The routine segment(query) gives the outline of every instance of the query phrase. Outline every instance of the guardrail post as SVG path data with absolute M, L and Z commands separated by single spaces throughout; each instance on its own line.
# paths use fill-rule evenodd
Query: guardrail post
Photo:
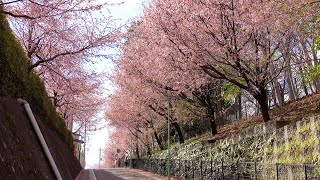
M 237 161 L 236 165 L 236 169 L 237 179 L 239 180 L 240 178 L 240 174 L 239 170 L 240 164 L 239 166 L 239 161 Z
M 222 160 L 221 163 L 221 170 L 222 176 L 222 180 L 224 180 L 224 164 Z
M 163 174 L 162 160 L 163 159 L 158 159 L 158 168 L 159 174 Z
M 202 175 L 203 177 L 202 172 L 202 160 L 200 160 L 200 179 L 202 180 L 203 179 Z
M 173 159 L 171 160 L 172 164 L 172 176 L 175 176 L 176 174 L 175 170 L 176 168 L 176 159 Z
M 179 173 L 178 173 L 180 177 L 181 175 L 181 160 L 179 158 L 178 161 Z
M 202 180 L 207 178 L 214 179 L 224 180 L 232 178 L 240 180 L 238 179 L 244 178 L 243 176 L 249 175 L 251 179 L 257 180 L 262 177 L 259 176 L 264 176 L 264 172 L 265 165 L 267 165 L 273 169 L 275 164 L 275 172 L 269 172 L 270 177 L 275 175 L 274 179 L 278 180 L 282 178 L 287 177 L 287 174 L 283 174 L 286 172 L 286 167 L 283 171 L 281 165 L 292 168 L 293 167 L 298 168 L 304 170 L 300 174 L 300 178 L 306 180 L 313 178 L 312 175 L 308 175 L 308 171 L 313 171 L 315 167 L 320 167 L 309 164 L 297 164 L 299 165 L 291 164 L 281 164 L 277 163 L 273 164 L 266 164 L 263 163 L 259 164 L 256 161 L 252 162 L 245 162 L 237 161 L 230 164 L 225 165 L 223 160 L 221 160 L 221 167 L 219 167 L 219 163 L 215 163 L 211 157 L 210 162 L 206 161 L 199 158 L 200 159 L 189 160 L 173 159 L 168 162 L 172 163 L 172 175 L 178 178 L 185 179 L 198 179 Z M 146 158 L 142 159 L 132 159 L 132 167 L 159 174 L 166 175 L 166 166 L 168 159 L 159 159 Z M 245 173 L 248 167 L 250 171 L 250 174 Z M 210 163 L 210 176 L 209 173 L 209 167 L 208 163 Z M 254 167 L 252 171 L 252 164 Z
M 254 162 L 254 179 L 257 180 L 257 164 L 258 163 Z
M 185 163 L 185 179 L 187 179 L 187 161 L 186 159 L 184 165 Z
M 163 162 L 164 166 L 163 167 L 163 175 L 166 176 L 167 174 L 167 169 L 166 165 L 167 163 L 167 159 L 163 159 L 164 164 Z
M 147 171 L 147 163 L 148 163 L 147 159 L 143 159 L 143 170 Z
M 159 173 L 159 168 L 158 167 L 159 163 L 158 159 L 155 159 L 155 167 L 154 167 L 157 173 Z
M 276 168 L 276 180 L 279 180 L 279 170 L 278 163 L 275 164 Z
M 210 176 L 212 180 L 213 174 L 213 162 L 211 157 L 210 160 Z
M 307 169 L 307 165 L 305 164 L 303 165 L 304 171 L 304 179 L 307 180 L 308 180 Z
M 157 166 L 158 164 L 157 159 L 153 159 L 153 172 L 158 173 L 158 169 Z
M 191 164 L 192 172 L 192 179 L 194 179 L 194 165 L 193 160 L 191 160 Z

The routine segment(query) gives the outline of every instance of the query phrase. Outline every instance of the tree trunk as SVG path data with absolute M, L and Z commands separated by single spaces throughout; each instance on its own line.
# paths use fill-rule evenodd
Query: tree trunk
M 136 151 L 137 159 L 140 159 L 139 148 L 138 143 L 136 143 Z
M 217 126 L 214 120 L 215 119 L 210 119 L 211 132 L 213 136 L 214 135 L 217 134 Z
M 274 96 L 275 94 L 276 99 L 274 99 L 275 103 L 277 99 L 277 103 L 279 106 L 283 106 L 283 100 L 281 94 L 281 92 L 278 81 L 276 78 L 272 81 L 273 90 Z
M 313 61 L 315 65 L 318 65 L 319 61 L 317 57 L 317 53 L 313 48 L 312 51 Z
M 298 97 L 297 92 L 294 86 L 292 78 L 292 72 L 289 66 L 290 71 L 289 69 L 287 72 L 287 78 L 286 76 L 287 80 L 289 93 L 289 97 L 291 101 L 295 101 Z
M 238 108 L 238 116 L 239 114 L 238 119 L 242 119 L 242 99 L 240 94 L 237 98 Z
M 146 146 L 147 150 L 147 155 L 151 156 L 152 155 L 151 150 L 149 142 Z
M 317 85 L 317 81 L 312 82 L 314 83 L 310 82 L 308 83 L 311 91 L 313 93 L 318 92 L 317 89 L 317 87 L 320 85 Z M 314 86 L 315 90 L 313 88 Z
M 247 108 L 248 110 L 247 106 L 248 106 L 246 102 L 245 103 L 245 118 L 247 121 L 248 117 L 248 111 Z
M 164 148 L 160 139 L 159 138 L 158 134 L 154 129 L 154 134 L 156 141 L 158 145 L 161 150 L 164 150 Z
M 274 87 L 275 86 L 271 85 L 272 94 L 272 98 L 274 105 L 273 103 L 274 107 L 278 107 L 277 100 L 276 101 L 276 96 L 275 92 Z M 270 106 L 271 108 L 271 105 Z
M 284 60 L 286 63 L 285 75 L 286 81 L 288 85 L 288 88 L 290 101 L 296 101 L 294 100 L 298 99 L 297 89 L 296 88 L 293 81 L 293 78 L 291 66 L 291 54 L 284 56 Z
M 310 56 L 309 54 L 310 54 L 308 50 L 307 49 L 307 41 L 305 37 L 301 37 L 304 39 L 300 40 L 300 44 L 302 48 L 302 51 L 307 63 L 307 66 L 311 67 L 312 65 L 313 67 L 312 61 L 314 61 L 315 64 L 315 65 L 318 64 L 317 60 L 316 59 L 314 59 L 312 60 Z M 318 88 L 320 88 L 320 84 L 319 84 L 318 80 L 315 80 L 313 83 L 314 87 L 315 85 L 316 91 L 317 92 L 318 92 Z M 304 87 L 305 88 L 305 92 L 307 96 L 308 94 L 308 93 L 306 89 L 308 88 Z M 313 91 L 312 86 L 311 84 L 310 87 L 311 91 Z M 314 60 L 316 60 L 315 62 Z
M 274 78 L 272 82 L 273 89 L 275 93 L 278 103 L 279 106 L 283 106 L 284 103 L 283 102 L 282 95 L 281 97 L 281 92 L 278 80 L 276 79 L 278 78 Z M 270 63 L 270 68 L 271 74 L 275 74 L 276 72 L 275 68 L 273 64 L 274 63 Z
M 255 98 L 258 102 L 260 106 L 261 111 L 263 119 L 264 122 L 266 122 L 270 121 L 270 119 L 268 105 L 267 98 L 267 94 L 266 90 L 262 87 L 260 87 L 259 90 L 260 90 L 260 94 L 256 95 L 255 94 Z
M 271 93 L 271 96 L 268 96 L 268 108 L 271 109 L 271 106 L 273 101 L 273 98 L 272 98 L 272 93 Z M 270 86 L 272 92 L 272 87 Z M 270 90 L 268 89 L 268 90 Z M 269 87 L 268 88 L 269 88 Z
M 216 122 L 218 122 L 222 123 L 223 119 L 223 115 L 222 113 L 223 107 L 222 107 L 223 105 L 221 93 L 222 92 L 221 87 L 222 83 L 220 79 L 219 82 L 217 85 L 217 104 L 216 109 L 217 107 L 216 111 L 217 113 Z
M 209 109 L 208 110 L 207 115 L 210 122 L 210 126 L 212 135 L 218 134 L 217 133 L 217 126 L 215 122 L 215 118 L 214 120 L 215 115 L 214 110 L 213 111 L 212 107 Z
M 302 86 L 304 91 L 306 97 L 309 93 L 308 94 L 307 84 L 305 78 L 303 74 L 304 71 L 302 67 L 301 66 L 303 65 L 299 64 L 301 65 L 297 67 L 299 67 L 299 72 L 301 75 Z
M 171 123 L 176 130 L 178 134 L 179 139 L 179 143 L 182 144 L 184 143 L 184 137 L 182 133 L 181 129 L 178 123 L 177 122 L 173 122 Z

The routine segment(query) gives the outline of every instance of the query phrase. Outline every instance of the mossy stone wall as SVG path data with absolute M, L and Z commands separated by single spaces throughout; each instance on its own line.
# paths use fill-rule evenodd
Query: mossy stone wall
M 176 159 L 191 160 L 212 160 L 214 162 L 221 162 L 230 163 L 240 161 L 254 161 L 268 163 L 296 163 L 319 164 L 320 156 L 320 116 L 315 116 L 290 124 L 276 130 L 276 122 L 271 122 L 267 124 L 261 124 L 244 132 L 219 141 L 213 144 L 204 144 L 203 142 L 195 140 L 183 145 L 175 144 L 170 149 L 172 158 Z M 167 158 L 167 150 L 153 154 L 153 158 Z
M 66 128 L 64 119 L 59 116 L 56 110 L 51 101 L 48 97 L 44 84 L 37 74 L 29 70 L 29 66 L 30 62 L 25 53 L 19 42 L 18 42 L 9 26 L 8 22 L 5 16 L 0 12 L 0 96 L 10 96 L 14 98 L 21 98 L 25 99 L 29 102 L 32 109 L 39 117 L 43 122 L 54 130 L 64 139 L 71 149 L 73 148 L 72 137 L 71 132 Z

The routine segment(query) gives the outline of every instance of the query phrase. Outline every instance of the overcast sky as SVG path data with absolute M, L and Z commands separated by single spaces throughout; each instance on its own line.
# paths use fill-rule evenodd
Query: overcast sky
M 114 129 L 106 124 L 101 124 L 98 126 L 105 126 L 107 127 L 102 130 L 93 132 L 89 136 L 89 140 L 87 144 L 88 150 L 86 153 L 86 168 L 92 168 L 99 163 L 99 150 L 100 146 L 103 149 L 108 141 L 109 137 L 113 130 Z M 113 6 L 110 10 L 111 14 L 114 18 L 121 19 L 120 23 L 123 23 L 140 15 L 142 15 L 143 5 L 142 7 L 143 2 L 146 2 L 146 0 L 123 0 L 123 4 L 119 6 Z M 113 69 L 112 65 L 109 60 L 104 62 L 100 62 L 98 66 L 100 67 L 104 67 L 104 70 L 109 70 L 109 71 Z M 112 93 L 112 87 L 108 87 L 108 86 L 112 86 L 108 83 L 105 84 L 107 90 L 109 91 L 105 93 L 108 94 Z M 99 115 L 102 120 L 104 117 L 104 111 L 102 111 L 100 115 Z M 113 2 L 122 2 L 118 0 L 117 0 L 113 0 Z

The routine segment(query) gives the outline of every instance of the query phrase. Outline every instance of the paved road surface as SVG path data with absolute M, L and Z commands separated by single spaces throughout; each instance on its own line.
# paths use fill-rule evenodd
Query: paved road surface
M 138 170 L 133 169 L 121 168 L 116 168 L 114 169 L 88 169 L 82 170 L 76 179 L 77 180 L 163 180 L 167 178 L 163 177 L 146 172 Z

